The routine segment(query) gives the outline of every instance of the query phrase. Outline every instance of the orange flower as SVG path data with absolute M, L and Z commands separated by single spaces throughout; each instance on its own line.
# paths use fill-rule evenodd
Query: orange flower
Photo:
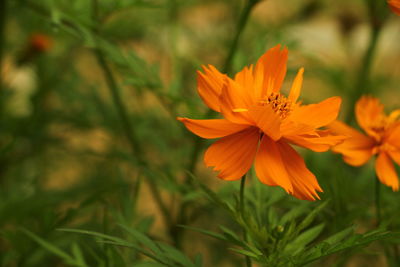
M 388 2 L 389 6 L 394 13 L 398 15 L 400 15 L 400 0 L 389 0 Z
M 301 90 L 304 69 L 300 69 L 294 81 L 288 98 L 279 92 L 286 73 L 286 65 L 288 54 L 287 48 L 281 50 L 279 45 L 267 51 L 260 59 L 255 66 L 246 67 L 232 79 L 221 73 L 213 66 L 203 67 L 204 73 L 198 71 L 198 93 L 206 104 L 212 109 L 222 114 L 223 119 L 196 120 L 185 118 L 177 118 L 191 131 L 201 137 L 209 139 L 221 138 L 209 147 L 205 153 L 204 161 L 207 166 L 213 166 L 215 171 L 219 171 L 218 177 L 225 180 L 237 180 L 247 173 L 255 159 L 255 170 L 260 182 L 272 186 L 281 186 L 289 193 L 300 199 L 314 200 L 319 197 L 316 191 L 322 192 L 316 178 L 307 168 L 302 158 L 288 143 L 295 144 L 319 152 L 326 151 L 332 146 L 342 141 L 345 137 L 332 135 L 329 130 L 318 130 L 336 119 L 341 101 L 340 97 L 333 97 L 319 103 L 310 105 L 302 105 L 297 101 Z
M 31 35 L 29 41 L 29 48 L 37 52 L 45 52 L 49 50 L 51 48 L 52 44 L 52 39 L 48 36 L 44 34 L 38 33 L 36 33 Z
M 385 115 L 383 105 L 376 98 L 369 96 L 363 96 L 358 100 L 355 110 L 357 122 L 367 135 L 361 133 L 349 126 L 341 122 L 337 121 L 333 122 L 329 127 L 335 132 L 351 136 L 342 143 L 334 147 L 332 150 L 343 155 L 344 161 L 350 165 L 355 166 L 361 166 L 368 162 L 371 157 L 377 154 L 375 165 L 376 174 L 381 182 L 386 185 L 391 187 L 396 192 L 399 188 L 399 181 L 393 164 L 391 159 L 400 165 L 400 122 L 398 118 L 400 114 L 400 110 L 395 110 L 388 116 Z

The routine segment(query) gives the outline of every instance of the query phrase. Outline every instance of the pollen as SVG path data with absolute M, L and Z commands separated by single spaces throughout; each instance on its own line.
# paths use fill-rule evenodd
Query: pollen
M 283 95 L 279 93 L 275 93 L 273 92 L 266 98 L 260 101 L 259 102 L 260 105 L 270 105 L 274 111 L 276 113 L 283 119 L 287 117 L 290 113 L 292 110 L 292 103 L 288 98 Z

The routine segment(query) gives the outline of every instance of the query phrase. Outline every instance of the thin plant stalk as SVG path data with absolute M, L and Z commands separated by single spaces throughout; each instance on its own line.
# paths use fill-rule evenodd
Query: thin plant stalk
M 3 65 L 2 62 L 3 57 L 3 53 L 5 42 L 5 27 L 7 12 L 7 0 L 0 0 L 0 71 Z M 1 90 L 3 86 L 2 75 L 0 75 L 0 90 Z
M 228 73 L 232 66 L 232 62 L 235 54 L 236 54 L 240 38 L 241 35 L 249 19 L 250 14 L 255 5 L 260 1 L 258 0 L 248 0 L 242 12 L 236 27 L 236 31 L 233 40 L 230 45 L 228 54 L 223 65 L 223 72 Z M 191 173 L 195 173 L 196 169 L 196 164 L 198 160 L 199 154 L 203 145 L 204 145 L 204 140 L 199 138 L 196 135 L 193 139 L 194 146 L 193 144 L 192 156 L 191 154 L 190 159 L 187 170 Z M 206 117 L 212 116 L 214 113 L 214 111 L 210 109 L 207 112 L 205 116 Z M 186 175 L 186 182 L 190 181 L 190 175 Z
M 242 218 L 243 222 L 245 219 L 245 200 L 244 195 L 245 191 L 246 175 L 244 175 L 241 180 L 240 186 L 239 199 L 239 206 L 240 214 Z M 245 257 L 246 265 L 247 267 L 251 267 L 252 265 L 250 257 L 246 255 Z M 245 229 L 243 231 L 243 237 L 246 242 L 247 240 L 247 235 Z
M 381 14 L 383 10 L 387 9 L 384 2 L 377 1 L 371 0 L 366 0 L 369 13 L 369 23 L 371 34 L 368 46 L 363 56 L 361 63 L 360 68 L 357 75 L 354 87 L 352 91 L 349 96 L 349 107 L 354 107 L 357 100 L 364 94 L 371 92 L 370 83 L 370 74 L 373 61 L 376 53 L 376 49 L 383 26 L 385 21 L 385 17 Z M 350 108 L 347 113 L 346 119 L 349 124 L 353 120 L 351 115 L 353 110 Z
M 237 50 L 240 37 L 247 23 L 252 10 L 259 0 L 248 0 L 241 14 L 241 16 L 237 24 L 236 31 L 233 39 L 230 45 L 228 54 L 223 65 L 223 72 L 227 73 L 231 69 L 232 61 Z M 188 165 L 186 169 L 189 173 L 185 176 L 184 183 L 186 184 L 190 183 L 191 175 L 196 172 L 196 164 L 205 141 L 201 139 L 196 136 L 193 136 L 193 148 Z M 186 209 L 188 204 L 184 203 L 180 209 L 179 216 L 177 220 L 177 224 L 186 224 Z M 176 243 L 180 243 L 182 229 L 177 227 L 174 232 L 176 237 Z M 209 117 L 213 115 L 214 111 L 210 109 L 205 115 L 205 117 Z
M 249 19 L 250 14 L 255 5 L 260 1 L 258 0 L 248 0 L 242 12 L 239 20 L 237 24 L 235 35 L 229 49 L 229 51 L 225 61 L 222 69 L 224 73 L 229 73 L 231 69 L 234 56 L 236 54 L 240 38 L 241 35 Z
M 143 155 L 144 155 L 142 147 L 136 134 L 131 125 L 128 113 L 122 100 L 116 80 L 111 70 L 106 61 L 104 54 L 100 48 L 94 48 L 94 53 L 100 66 L 103 71 L 107 86 L 112 96 L 113 103 L 117 109 L 119 116 L 121 120 L 125 135 L 130 145 L 131 149 L 140 169 L 148 167 L 148 164 Z M 148 184 L 150 191 L 162 214 L 167 227 L 171 228 L 171 216 L 161 196 L 161 193 L 156 185 L 151 178 L 145 180 Z M 98 20 L 98 5 L 97 0 L 92 0 L 93 15 L 93 19 L 96 23 Z M 94 30 L 98 32 L 98 29 Z
M 381 195 L 380 190 L 381 192 L 381 184 L 377 176 L 375 179 L 375 199 L 376 217 L 376 225 L 379 226 L 381 222 L 382 215 L 381 210 Z
M 359 98 L 364 94 L 370 92 L 369 87 L 371 67 L 372 65 L 373 59 L 375 55 L 377 45 L 381 30 L 380 31 L 381 27 L 377 27 L 372 29 L 371 38 L 362 60 L 354 89 L 350 96 L 349 107 L 353 107 Z M 351 115 L 353 111 L 352 109 L 349 109 L 347 119 L 349 123 L 352 117 Z

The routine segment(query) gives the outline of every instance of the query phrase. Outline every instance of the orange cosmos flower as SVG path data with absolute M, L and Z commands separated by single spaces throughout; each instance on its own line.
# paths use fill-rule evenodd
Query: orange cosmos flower
M 398 15 L 400 15 L 400 0 L 389 0 L 388 2 L 389 6 L 394 13 Z
M 395 110 L 388 116 L 385 115 L 383 105 L 376 98 L 369 96 L 362 96 L 356 104 L 355 111 L 357 122 L 367 135 L 361 133 L 349 126 L 341 122 L 336 121 L 329 126 L 334 132 L 351 136 L 342 143 L 334 147 L 332 150 L 343 155 L 344 161 L 350 165 L 355 166 L 361 166 L 368 162 L 373 155 L 377 155 L 375 163 L 375 168 L 377 176 L 382 183 L 391 187 L 396 192 L 399 188 L 399 181 L 393 164 L 391 159 L 400 165 L 400 122 L 398 118 L 400 114 L 400 110 Z
M 33 50 L 37 52 L 45 52 L 49 50 L 52 46 L 53 42 L 51 38 L 48 36 L 44 34 L 39 33 L 35 33 L 30 36 L 29 43 L 29 49 Z
M 215 171 L 219 172 L 218 177 L 225 180 L 237 180 L 247 173 L 255 159 L 255 170 L 260 182 L 272 186 L 280 186 L 299 199 L 314 200 L 319 197 L 316 191 L 322 192 L 316 178 L 307 168 L 302 158 L 288 143 L 295 144 L 318 152 L 325 151 L 342 141 L 346 137 L 332 135 L 329 130 L 319 130 L 319 128 L 333 122 L 337 116 L 341 101 L 340 97 L 332 97 L 318 104 L 304 105 L 297 101 L 301 90 L 304 69 L 300 69 L 294 81 L 288 98 L 279 92 L 286 73 L 286 65 L 288 54 L 287 48 L 281 50 L 279 45 L 267 51 L 260 59 L 255 66 L 246 67 L 232 79 L 221 73 L 213 66 L 203 67 L 204 73 L 198 71 L 198 93 L 206 104 L 212 109 L 222 114 L 223 119 L 196 120 L 185 118 L 177 118 L 191 131 L 201 137 L 209 139 L 221 138 L 209 147 L 205 153 L 204 161 L 207 166 L 213 166 Z

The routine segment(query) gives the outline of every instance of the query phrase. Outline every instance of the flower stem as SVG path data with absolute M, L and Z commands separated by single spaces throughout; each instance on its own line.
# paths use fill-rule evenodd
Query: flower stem
M 146 161 L 143 157 L 143 151 L 141 147 L 130 123 L 128 114 L 124 105 L 116 83 L 115 79 L 100 49 L 95 49 L 95 53 L 100 66 L 103 70 L 108 87 L 112 96 L 113 102 L 116 107 L 124 129 L 125 135 L 130 145 L 132 152 L 136 159 L 139 166 L 142 167 L 149 167 Z M 150 178 L 146 180 L 152 194 L 163 215 L 166 225 L 169 226 L 171 221 L 170 218 L 170 214 L 161 197 L 161 194 L 155 183 Z
M 236 27 L 236 32 L 230 47 L 227 57 L 223 66 L 223 72 L 225 73 L 229 73 L 231 69 L 232 65 L 232 61 L 237 50 L 238 45 L 240 38 L 241 35 L 248 21 L 249 17 L 250 14 L 253 8 L 259 1 L 257 0 L 248 0 L 242 12 Z
M 371 89 L 369 86 L 371 68 L 374 56 L 375 56 L 376 50 L 377 45 L 382 28 L 385 22 L 379 18 L 379 14 L 376 14 L 378 8 L 374 4 L 375 1 L 368 2 L 370 11 L 370 23 L 371 35 L 369 43 L 367 48 L 363 56 L 359 70 L 357 76 L 354 89 L 349 96 L 349 107 L 354 107 L 357 101 L 363 94 L 370 93 Z M 346 118 L 347 122 L 351 122 L 352 118 L 353 108 L 349 108 L 347 114 Z
M 2 72 L 3 64 L 2 60 L 3 52 L 5 44 L 5 28 L 7 13 L 7 0 L 0 0 L 0 90 L 2 89 L 3 85 L 2 77 L 1 72 Z
M 113 103 L 117 109 L 119 117 L 120 117 L 125 135 L 131 148 L 132 153 L 137 162 L 139 169 L 148 169 L 147 173 L 149 173 L 148 163 L 144 157 L 143 149 L 135 132 L 132 127 L 128 113 L 122 100 L 117 82 L 106 60 L 101 48 L 98 47 L 93 50 L 99 64 L 99 65 L 103 71 L 107 86 L 112 96 Z M 145 179 L 148 184 L 151 193 L 160 210 L 165 222 L 166 227 L 171 227 L 171 218 L 170 213 L 163 200 L 160 192 L 157 186 L 153 181 L 151 177 L 147 179 Z M 98 4 L 97 0 L 92 0 L 93 17 L 92 18 L 97 26 L 98 20 Z M 98 35 L 98 27 L 93 31 Z
M 239 201 L 240 214 L 241 214 L 243 218 L 244 216 L 244 191 L 246 179 L 246 175 L 244 175 L 241 180 L 240 186 Z
M 241 35 L 248 21 L 250 13 L 254 7 L 260 0 L 248 0 L 243 10 L 240 18 L 237 24 L 236 31 L 232 42 L 230 45 L 229 52 L 223 66 L 223 72 L 228 73 L 232 66 L 232 62 L 233 58 L 236 53 Z M 187 169 L 190 173 L 194 173 L 196 169 L 196 163 L 198 160 L 199 154 L 203 145 L 204 145 L 204 140 L 194 136 L 193 142 L 194 144 L 192 153 L 189 164 Z M 206 117 L 212 116 L 214 113 L 214 111 L 210 109 L 207 112 L 205 116 Z M 186 175 L 186 183 L 190 179 L 190 175 Z
M 248 0 L 241 14 L 241 16 L 237 24 L 236 31 L 233 39 L 230 45 L 228 54 L 223 65 L 223 72 L 227 74 L 231 68 L 233 58 L 237 50 L 240 37 L 248 21 L 251 12 L 253 8 L 260 0 Z M 200 139 L 198 136 L 193 136 L 193 149 L 190 156 L 190 160 L 187 167 L 188 173 L 185 177 L 184 183 L 186 184 L 190 183 L 191 175 L 196 172 L 196 164 L 198 160 L 201 150 L 205 143 L 204 139 Z M 180 211 L 180 218 L 177 219 L 177 224 L 185 224 L 187 219 L 185 215 L 188 204 L 186 203 L 181 206 Z M 181 227 L 175 231 L 176 239 L 178 242 L 181 238 Z M 214 110 L 209 109 L 205 115 L 205 117 L 209 117 L 215 114 Z
M 381 203 L 380 190 L 381 184 L 378 178 L 379 177 L 376 177 L 375 182 L 375 199 L 376 217 L 376 225 L 379 226 L 381 222 Z
M 246 180 L 246 175 L 244 175 L 241 180 L 240 186 L 239 199 L 239 209 L 243 222 L 245 217 L 244 192 Z M 245 256 L 246 265 L 247 267 L 251 267 L 252 265 L 251 260 L 249 256 Z M 247 230 L 243 229 L 243 235 L 244 241 L 247 241 L 247 236 L 246 231 Z

